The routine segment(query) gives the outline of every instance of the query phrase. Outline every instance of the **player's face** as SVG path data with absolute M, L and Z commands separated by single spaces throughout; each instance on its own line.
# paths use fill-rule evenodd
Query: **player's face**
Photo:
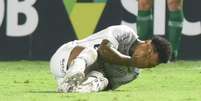
M 134 51 L 132 58 L 134 63 L 136 66 L 136 67 L 141 68 L 149 68 L 153 67 L 158 64 L 158 60 L 159 58 L 158 53 L 154 51 L 155 48 L 154 47 L 151 43 L 151 40 L 147 40 L 149 41 L 145 41 L 145 43 L 143 43 L 137 46 Z

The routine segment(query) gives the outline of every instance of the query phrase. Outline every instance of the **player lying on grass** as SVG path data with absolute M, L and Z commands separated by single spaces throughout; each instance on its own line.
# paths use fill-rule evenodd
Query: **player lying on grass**
M 138 76 L 139 72 L 138 68 L 150 68 L 155 66 L 161 63 L 167 63 L 170 57 L 171 50 L 169 42 L 164 39 L 160 37 L 155 37 L 151 40 L 142 41 L 138 39 L 137 34 L 130 28 L 126 26 L 122 25 L 112 26 L 107 28 L 88 37 L 82 40 L 76 40 L 65 44 L 60 47 L 55 53 L 52 57 L 50 61 L 50 68 L 57 81 L 58 86 L 57 91 L 60 92 L 96 92 L 101 91 L 107 89 L 114 89 L 118 87 L 123 84 L 127 83 L 133 80 Z

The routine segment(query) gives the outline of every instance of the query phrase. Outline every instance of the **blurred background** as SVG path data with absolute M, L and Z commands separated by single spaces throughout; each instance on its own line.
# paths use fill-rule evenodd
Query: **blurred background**
M 166 38 L 171 42 L 173 49 L 173 59 L 188 60 L 201 60 L 201 11 L 200 13 L 201 5 L 201 0 L 0 0 L 0 60 L 49 60 L 53 53 L 63 44 L 70 41 L 84 38 L 109 26 L 122 24 L 127 25 L 134 29 L 138 34 L 142 40 L 151 38 L 154 35 L 159 35 Z

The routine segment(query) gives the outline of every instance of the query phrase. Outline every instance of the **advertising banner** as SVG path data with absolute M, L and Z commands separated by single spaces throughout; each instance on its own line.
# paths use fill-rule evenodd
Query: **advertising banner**
M 53 53 L 63 44 L 70 41 L 78 39 L 82 39 L 88 36 L 109 26 L 114 25 L 122 24 L 127 25 L 137 31 L 137 26 L 136 26 L 138 14 L 138 0 L 0 0 L 0 60 L 16 60 L 20 59 L 39 60 L 49 60 Z M 178 46 L 179 50 L 179 59 L 194 60 L 201 59 L 201 12 L 198 11 L 201 9 L 201 1 L 197 0 L 184 0 L 183 6 L 183 10 L 184 18 L 182 27 L 181 44 Z M 167 5 L 165 0 L 161 0 L 158 2 L 155 0 L 153 11 L 154 11 L 153 16 L 153 27 L 153 34 L 158 35 L 165 36 L 166 32 L 167 32 L 166 27 L 167 23 L 166 18 Z M 159 10 L 157 9 L 162 8 Z

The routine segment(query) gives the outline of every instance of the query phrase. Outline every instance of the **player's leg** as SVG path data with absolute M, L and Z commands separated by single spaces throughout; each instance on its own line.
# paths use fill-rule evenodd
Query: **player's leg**
M 96 61 L 98 54 L 97 56 L 97 51 L 95 49 L 91 48 L 84 48 L 75 59 L 72 60 L 67 71 L 66 72 L 64 83 L 67 83 L 72 86 L 72 87 L 80 84 L 85 78 L 85 74 L 84 74 L 87 67 L 89 67 Z
M 77 86 L 73 88 L 71 92 L 75 92 L 84 93 L 96 92 L 104 90 L 108 85 L 108 79 L 104 77 L 104 76 L 101 72 L 95 71 L 93 71 L 89 73 L 86 78 L 87 78 L 84 82 Z
M 59 93 L 60 91 L 60 87 L 61 89 L 60 85 L 63 83 L 65 75 L 66 75 L 66 68 L 65 68 L 67 65 L 67 61 L 72 49 L 74 48 L 74 46 L 72 42 L 70 42 L 68 43 L 63 45 L 55 52 L 51 58 L 50 63 L 50 70 L 53 75 L 55 78 L 57 82 L 58 87 L 57 90 Z
M 139 11 L 138 9 L 137 25 L 137 29 L 140 39 L 144 39 L 143 40 L 151 38 L 153 35 L 153 19 L 152 14 L 153 0 L 139 0 L 138 3 L 138 7 Z
M 178 56 L 178 49 L 180 44 L 181 38 L 182 23 L 183 19 L 182 8 L 182 0 L 167 0 L 168 8 L 168 23 L 167 36 L 172 46 L 173 55 L 172 56 L 172 60 L 176 60 Z
M 97 51 L 95 49 L 91 48 L 86 48 L 82 50 L 76 58 L 72 60 L 69 66 L 69 69 L 67 70 L 66 75 L 71 76 L 77 73 L 81 73 L 83 74 L 86 68 L 93 64 L 96 60 L 98 55 L 97 56 Z

